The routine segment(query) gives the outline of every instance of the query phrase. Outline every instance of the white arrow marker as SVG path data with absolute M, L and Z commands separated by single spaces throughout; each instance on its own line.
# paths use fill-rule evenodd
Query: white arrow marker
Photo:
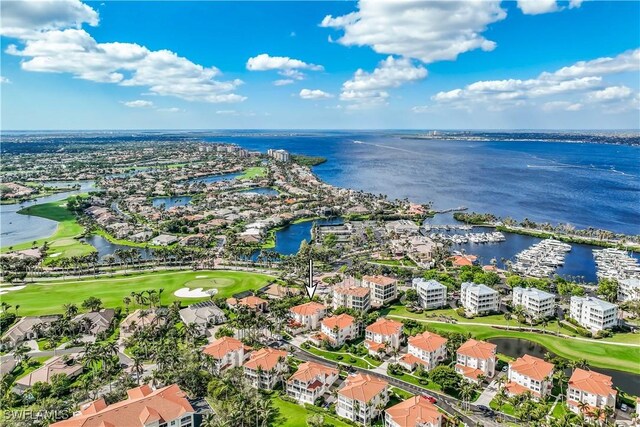
M 313 260 L 314 259 L 310 258 L 309 263 L 309 282 L 307 286 L 306 284 L 306 288 L 309 298 L 312 299 L 315 293 L 316 289 L 316 285 L 314 285 L 313 278 Z

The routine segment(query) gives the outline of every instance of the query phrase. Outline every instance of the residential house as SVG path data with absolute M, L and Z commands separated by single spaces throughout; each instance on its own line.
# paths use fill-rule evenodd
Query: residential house
M 443 416 L 436 406 L 423 396 L 418 395 L 403 401 L 385 410 L 385 427 L 442 427 Z
M 433 369 L 437 364 L 445 359 L 447 354 L 446 345 L 448 340 L 436 334 L 429 332 L 424 333 L 408 338 L 408 352 L 401 358 L 399 363 L 407 369 L 412 370 L 419 364 L 423 366 L 425 370 L 429 371 Z
M 16 380 L 15 385 L 15 390 L 20 393 L 31 387 L 37 382 L 50 383 L 53 375 L 62 374 L 67 376 L 72 379 L 81 374 L 83 370 L 83 365 L 71 359 L 67 362 L 61 357 L 54 357 L 45 362 L 43 366 Z
M 237 309 L 238 306 L 244 306 L 254 311 L 265 312 L 268 307 L 268 301 L 256 296 L 251 295 L 246 297 L 238 299 L 232 297 L 226 300 L 227 305 L 232 309 Z
M 455 367 L 456 371 L 470 381 L 478 383 L 478 377 L 482 375 L 487 378 L 491 378 L 495 375 L 496 357 L 496 353 L 497 345 L 483 341 L 479 341 L 474 339 L 470 339 L 459 347 L 456 353 L 456 363 Z
M 403 324 L 397 321 L 380 317 L 374 323 L 368 326 L 365 330 L 365 345 L 371 354 L 378 354 L 381 352 L 387 353 L 393 349 L 398 350 L 401 344 Z
M 242 366 L 246 357 L 244 344 L 240 341 L 231 337 L 221 337 L 203 348 L 203 353 L 215 361 L 215 370 L 219 372 L 228 368 L 233 368 Z
M 420 306 L 425 309 L 434 309 L 443 307 L 447 305 L 447 287 L 435 280 L 427 280 L 423 278 L 414 278 L 412 281 L 412 288 L 416 290 Z
M 54 423 L 49 427 L 114 427 L 118 426 L 137 427 L 195 427 L 194 409 L 186 398 L 185 394 L 176 383 L 156 390 L 146 385 L 141 386 L 127 391 L 128 399 L 112 404 L 108 406 L 103 398 L 86 405 L 81 409 L 80 413 L 66 420 Z
M 543 398 L 550 393 L 553 383 L 552 379 L 554 370 L 554 365 L 541 359 L 529 355 L 525 355 L 509 363 L 508 378 L 509 382 L 505 386 L 507 392 L 511 395 L 521 394 L 527 391 L 531 392 L 535 398 Z
M 163 246 L 168 246 L 177 242 L 179 238 L 173 235 L 165 234 L 160 234 L 151 240 L 152 245 Z
M 389 386 L 387 382 L 375 376 L 368 374 L 358 373 L 358 374 L 347 377 L 342 388 L 338 392 L 338 398 L 335 408 L 337 415 L 348 419 L 355 422 L 367 425 L 381 413 L 381 409 L 388 403 L 389 397 Z
M 257 351 L 252 352 L 248 361 L 245 362 L 243 366 L 245 376 L 251 383 L 255 387 L 262 390 L 266 389 L 270 390 L 274 388 L 276 384 L 283 380 L 283 375 L 288 369 L 286 360 L 287 356 L 287 351 L 274 349 L 269 347 L 265 347 Z
M 618 323 L 618 309 L 617 305 L 594 297 L 584 297 L 572 296 L 570 303 L 570 317 L 584 327 L 594 332 L 615 327 Z
M 289 308 L 292 316 L 292 320 L 291 325 L 306 330 L 317 330 L 320 326 L 320 322 L 326 314 L 326 307 L 322 304 L 312 301 Z
M 342 346 L 345 342 L 357 338 L 359 335 L 359 326 L 355 323 L 355 319 L 351 316 L 345 313 L 338 315 L 325 318 L 321 321 L 321 330 L 320 337 L 325 340 L 334 347 Z
M 576 368 L 568 382 L 567 395 L 567 404 L 572 411 L 578 413 L 582 413 L 582 405 L 586 404 L 585 411 L 587 411 L 587 415 L 595 408 L 603 409 L 608 406 L 614 408 L 616 404 L 617 390 L 613 389 L 612 377 L 592 371 Z
M 531 317 L 536 319 L 540 319 L 553 316 L 555 312 L 555 294 L 550 293 L 534 288 L 528 288 L 516 287 L 513 288 L 512 303 L 514 307 L 519 306 Z
M 339 370 L 314 362 L 306 362 L 299 365 L 297 371 L 287 380 L 286 389 L 287 395 L 303 404 L 306 403 L 312 404 L 330 390 L 331 385 L 338 379 Z
M 139 330 L 146 326 L 160 322 L 164 322 L 163 318 L 157 316 L 156 312 L 152 310 L 148 310 L 138 309 L 126 317 L 120 324 L 120 338 L 121 340 L 130 336 L 138 330 Z
M 475 315 L 480 315 L 489 313 L 499 311 L 500 304 L 499 293 L 495 290 L 483 284 L 478 284 L 471 282 L 466 282 L 461 284 L 460 299 L 461 305 L 465 308 L 466 312 Z
M 74 317 L 73 321 L 81 325 L 83 332 L 94 336 L 109 330 L 116 314 L 114 309 L 102 309 L 98 311 L 90 312 L 80 314 Z
M 211 335 L 209 330 L 212 326 L 226 322 L 226 317 L 224 312 L 211 301 L 203 301 L 189 306 L 180 310 L 179 313 L 182 320 L 185 324 L 190 324 L 194 323 L 200 326 L 205 333 L 209 336 Z
M 371 305 L 376 306 L 381 306 L 391 302 L 397 298 L 397 280 L 386 276 L 378 275 L 373 276 L 363 276 L 362 281 L 362 286 L 370 289 L 370 295 Z
M 45 329 L 60 316 L 51 316 L 30 316 L 22 317 L 18 322 L 11 326 L 3 336 L 0 342 L 0 348 L 7 350 L 15 347 L 22 342 L 38 338 L 40 333 L 38 329 Z M 35 325 L 43 325 L 40 327 Z

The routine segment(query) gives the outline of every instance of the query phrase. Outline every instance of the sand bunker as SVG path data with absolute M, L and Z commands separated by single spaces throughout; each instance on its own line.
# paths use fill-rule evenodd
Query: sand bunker
M 195 277 L 197 278 L 195 279 L 208 278 L 208 276 L 204 275 L 199 275 Z
M 218 293 L 218 289 L 210 289 L 205 291 L 201 288 L 190 289 L 185 287 L 177 290 L 173 293 L 176 297 L 185 298 L 204 298 L 209 297 Z
M 20 290 L 25 288 L 27 286 L 21 285 L 18 285 L 14 286 L 0 287 L 0 295 L 7 294 L 8 292 Z

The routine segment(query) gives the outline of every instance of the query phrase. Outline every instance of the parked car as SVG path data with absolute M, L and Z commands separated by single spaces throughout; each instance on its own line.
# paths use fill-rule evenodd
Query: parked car
M 623 412 L 627 412 L 628 408 L 628 406 L 624 403 L 622 403 L 620 407 L 620 410 Z
M 431 396 L 424 394 L 421 396 L 426 399 L 428 401 L 433 404 L 437 403 L 437 399 Z

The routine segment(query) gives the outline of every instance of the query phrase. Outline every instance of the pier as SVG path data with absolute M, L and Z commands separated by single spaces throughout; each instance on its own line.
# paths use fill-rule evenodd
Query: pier
M 555 273 L 556 269 L 564 264 L 565 254 L 571 250 L 571 245 L 552 239 L 545 239 L 516 255 L 516 262 L 512 264 L 512 270 L 517 273 L 529 276 L 541 278 L 549 277 Z

